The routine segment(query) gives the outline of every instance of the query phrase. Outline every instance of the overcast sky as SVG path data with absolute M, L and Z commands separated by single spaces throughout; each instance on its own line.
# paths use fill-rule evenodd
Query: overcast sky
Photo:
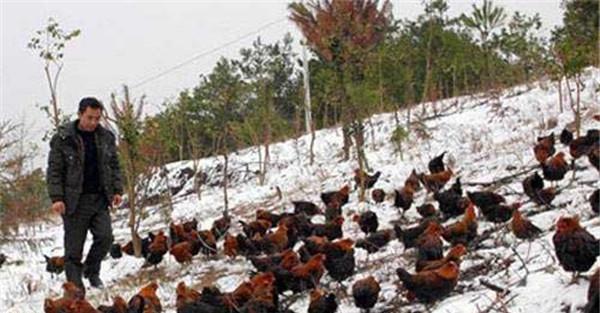
M 79 99 L 90 94 L 107 103 L 111 92 L 121 91 L 123 83 L 132 86 L 197 56 L 202 56 L 176 70 L 133 89 L 132 97 L 147 96 L 148 112 L 156 112 L 163 101 L 175 99 L 179 91 L 196 86 L 200 73 L 209 73 L 219 56 L 236 57 L 240 48 L 248 47 L 259 34 L 265 43 L 281 39 L 289 31 L 297 42 L 300 34 L 288 19 L 287 1 L 19 1 L 0 0 L 0 119 L 26 123 L 31 142 L 42 144 L 39 165 L 43 165 L 47 153 L 46 144 L 41 142 L 41 136 L 50 125 L 35 104 L 49 104 L 49 90 L 44 74 L 42 61 L 25 46 L 37 30 L 45 26 L 49 17 L 54 17 L 64 30 L 81 29 L 81 35 L 69 43 L 65 51 L 64 66 L 58 85 L 60 107 L 67 113 L 75 112 Z M 529 15 L 540 13 L 546 34 L 552 27 L 561 23 L 562 13 L 559 0 L 515 1 L 495 1 L 509 11 L 518 10 Z M 394 17 L 413 18 L 423 11 L 421 1 L 393 0 Z M 471 12 L 471 5 L 482 1 L 450 1 L 449 16 Z M 215 52 L 209 52 L 226 44 Z

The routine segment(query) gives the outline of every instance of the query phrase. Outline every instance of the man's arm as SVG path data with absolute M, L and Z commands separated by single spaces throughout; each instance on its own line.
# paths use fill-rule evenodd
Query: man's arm
M 48 158 L 48 165 L 46 175 L 47 188 L 48 194 L 52 202 L 64 201 L 64 182 L 63 178 L 64 164 L 63 154 L 60 150 L 60 136 L 57 134 L 52 137 L 50 144 L 50 150 Z

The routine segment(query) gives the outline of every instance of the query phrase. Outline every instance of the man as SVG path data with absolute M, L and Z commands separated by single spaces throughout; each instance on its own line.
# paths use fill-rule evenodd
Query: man
M 79 104 L 78 120 L 61 125 L 51 140 L 47 172 L 47 186 L 52 205 L 52 211 L 62 216 L 64 227 L 65 269 L 67 280 L 84 289 L 82 274 L 88 279 L 91 286 L 98 288 L 104 287 L 99 275 L 101 261 L 109 250 L 113 240 L 110 215 L 108 209 L 109 205 L 117 206 L 121 203 L 122 183 L 115 142 L 115 135 L 99 124 L 103 109 L 102 105 L 96 98 L 82 98 Z M 81 263 L 83 248 L 88 230 L 93 234 L 93 242 L 84 263 Z

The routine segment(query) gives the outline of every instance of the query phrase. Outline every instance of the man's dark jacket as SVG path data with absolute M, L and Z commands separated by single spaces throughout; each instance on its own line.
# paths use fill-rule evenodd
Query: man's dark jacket
M 83 141 L 77 132 L 78 120 L 62 125 L 52 138 L 50 144 L 51 150 L 48 158 L 47 179 L 47 186 L 50 199 L 54 202 L 62 200 L 66 206 L 66 213 L 71 215 L 75 210 L 82 191 L 84 174 L 84 164 L 85 154 Z M 122 194 L 122 178 L 117 154 L 114 134 L 108 130 L 99 125 L 95 131 L 99 177 L 102 191 L 110 202 L 115 194 Z

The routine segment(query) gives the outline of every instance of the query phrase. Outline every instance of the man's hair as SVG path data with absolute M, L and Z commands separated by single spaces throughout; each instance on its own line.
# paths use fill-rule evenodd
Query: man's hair
M 98 109 L 103 110 L 104 108 L 101 102 L 97 99 L 93 97 L 84 97 L 79 103 L 79 105 L 78 112 L 81 113 L 85 112 L 88 107 L 92 108 L 93 109 Z

